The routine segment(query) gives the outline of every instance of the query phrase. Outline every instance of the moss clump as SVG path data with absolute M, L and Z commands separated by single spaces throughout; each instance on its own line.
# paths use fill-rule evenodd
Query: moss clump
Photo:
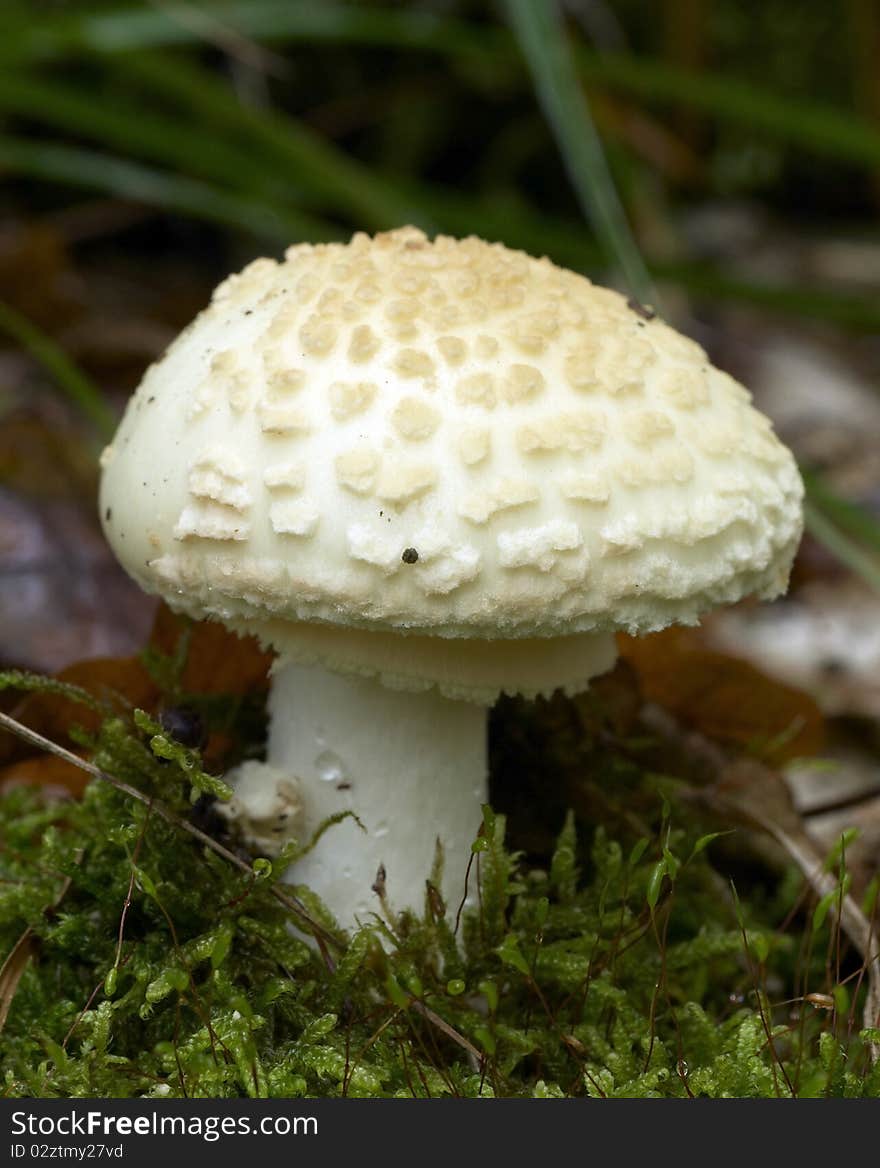
M 245 873 L 166 819 L 103 781 L 93 780 L 81 801 L 48 804 L 33 789 L 15 789 L 0 799 L 0 946 L 10 957 L 3 977 L 8 1013 L 0 1044 L 7 1096 L 539 1096 L 879 1096 L 880 1072 L 871 1066 L 866 1040 L 850 1022 L 858 1004 L 839 983 L 831 1011 L 802 1001 L 809 987 L 825 985 L 829 935 L 778 929 L 799 893 L 791 878 L 742 905 L 713 864 L 714 840 L 660 795 L 656 778 L 630 773 L 642 805 L 656 808 L 646 833 L 618 842 L 602 826 L 587 828 L 568 813 L 551 853 L 525 859 L 505 844 L 505 818 L 487 809 L 471 860 L 470 886 L 479 891 L 478 909 L 462 916 L 457 938 L 430 884 L 423 913 L 391 919 L 382 911 L 349 939 L 317 946 L 293 929 L 303 918 L 273 895 L 278 873 L 260 859 Z M 203 778 L 196 753 L 177 750 L 149 719 L 108 718 L 91 746 L 96 763 L 174 813 L 215 832 L 208 801 L 223 790 Z M 292 890 L 331 936 L 336 931 L 307 889 Z

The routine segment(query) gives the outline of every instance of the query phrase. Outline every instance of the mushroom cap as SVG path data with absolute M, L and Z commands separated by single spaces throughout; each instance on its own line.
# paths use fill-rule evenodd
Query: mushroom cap
M 752 593 L 767 599 L 783 592 L 802 527 L 802 483 L 792 456 L 739 383 L 711 365 L 702 349 L 635 303 L 547 260 L 474 238 L 434 238 L 410 227 L 341 244 L 296 245 L 281 262 L 260 258 L 219 285 L 210 304 L 147 372 L 102 460 L 101 513 L 107 538 L 131 576 L 179 610 L 252 630 L 297 655 L 292 643 L 311 645 L 297 654 L 345 668 L 339 630 L 358 629 L 365 644 L 392 639 L 399 657 L 428 638 L 465 639 L 482 651 L 499 640 L 520 666 L 515 642 L 626 630 L 634 634 L 695 621 L 703 611 Z M 513 677 L 505 688 L 530 690 Z M 384 672 L 361 661 L 359 672 Z

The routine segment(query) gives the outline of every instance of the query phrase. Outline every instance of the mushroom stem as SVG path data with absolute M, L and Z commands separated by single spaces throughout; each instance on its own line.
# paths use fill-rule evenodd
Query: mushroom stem
M 363 828 L 352 817 L 330 827 L 310 853 L 290 868 L 286 880 L 306 884 L 319 894 L 344 928 L 381 908 L 373 887 L 381 865 L 385 869 L 387 899 L 392 910 L 421 909 L 438 838 L 443 847 L 442 895 L 452 916 L 465 893 L 465 876 L 470 847 L 481 822 L 481 805 L 487 801 L 487 707 L 442 697 L 435 688 L 418 693 L 394 691 L 371 679 L 334 673 L 321 667 L 285 664 L 274 672 L 269 704 L 271 718 L 266 763 L 300 782 L 302 803 L 299 837 L 307 841 L 326 818 L 343 811 L 353 811 Z

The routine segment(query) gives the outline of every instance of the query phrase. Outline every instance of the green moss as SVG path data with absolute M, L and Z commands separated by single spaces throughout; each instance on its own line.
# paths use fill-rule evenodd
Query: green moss
M 627 792 L 639 802 L 641 835 L 616 823 L 590 825 L 567 814 L 551 850 L 526 857 L 506 839 L 506 817 L 488 808 L 471 857 L 470 887 L 479 887 L 479 910 L 462 915 L 458 937 L 431 887 L 422 914 L 375 918 L 343 944 L 318 947 L 294 927 L 302 919 L 272 895 L 278 874 L 259 860 L 245 873 L 148 807 L 96 779 L 80 801 L 47 805 L 33 789 L 11 790 L 0 801 L 0 948 L 29 955 L 16 986 L 9 962 L 5 980 L 11 1003 L 0 1047 L 7 1096 L 536 1096 L 880 1096 L 880 1078 L 857 1027 L 862 991 L 854 979 L 834 1010 L 817 1009 L 802 1000 L 809 989 L 827 985 L 828 921 L 809 913 L 781 930 L 801 890 L 790 874 L 738 899 L 715 865 L 715 838 L 660 792 L 669 783 L 620 765 L 610 744 L 603 764 L 592 768 L 612 800 Z M 197 754 L 168 741 L 150 719 L 109 717 L 91 747 L 98 765 L 220 837 L 221 827 L 190 794 L 223 792 L 203 774 Z M 302 903 L 326 923 L 326 913 L 306 889 L 294 888 Z

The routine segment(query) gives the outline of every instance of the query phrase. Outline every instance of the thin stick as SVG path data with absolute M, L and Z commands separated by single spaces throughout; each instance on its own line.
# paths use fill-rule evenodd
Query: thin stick
M 253 868 L 216 840 L 188 821 L 181 819 L 172 812 L 136 788 L 112 775 L 21 723 L 4 712 L 0 712 L 0 725 L 25 741 L 66 761 L 91 775 L 108 783 L 116 789 L 149 808 L 166 822 L 186 832 L 251 878 L 254 874 Z M 305 907 L 298 899 L 283 892 L 275 884 L 268 889 L 277 901 L 307 924 L 314 936 L 325 962 L 332 966 L 332 960 L 326 950 L 326 943 L 341 947 L 341 941 L 311 917 Z
M 424 1017 L 428 1022 L 446 1035 L 464 1049 L 478 1064 L 483 1062 L 483 1057 L 474 1045 L 428 1006 L 417 1000 L 410 1002 L 410 1008 Z

